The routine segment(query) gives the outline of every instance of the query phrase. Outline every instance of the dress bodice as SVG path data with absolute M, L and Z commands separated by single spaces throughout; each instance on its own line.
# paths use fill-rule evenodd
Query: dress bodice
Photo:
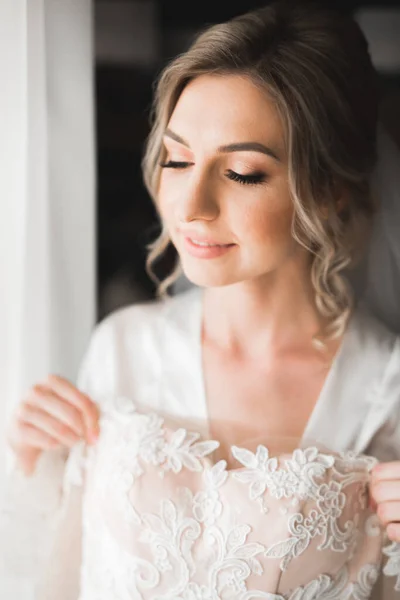
M 210 457 L 218 445 L 217 441 L 201 439 L 199 433 L 169 424 L 169 418 L 156 413 L 138 410 L 128 398 L 116 398 L 106 403 L 102 417 L 100 441 L 86 455 L 84 465 L 85 492 L 83 503 L 83 552 L 80 600 L 249 600 L 259 598 L 271 600 L 367 600 L 378 577 L 384 539 L 376 514 L 368 507 L 368 482 L 375 459 L 350 452 L 340 453 L 327 452 L 315 447 L 298 448 L 292 453 L 270 456 L 267 446 L 260 444 L 255 452 L 234 446 L 230 449 L 241 467 L 229 470 L 224 460 L 214 463 Z M 74 482 L 82 466 L 83 447 L 77 447 L 69 462 L 69 472 Z M 396 545 L 389 545 L 387 551 L 392 552 Z

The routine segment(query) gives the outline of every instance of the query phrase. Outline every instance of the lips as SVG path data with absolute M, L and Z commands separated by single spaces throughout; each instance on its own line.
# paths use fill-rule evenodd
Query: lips
M 184 248 L 188 254 L 197 259 L 215 259 L 223 256 L 232 251 L 236 246 L 236 244 L 224 244 L 216 243 L 215 240 L 199 240 L 195 238 L 193 239 L 189 237 L 184 237 Z
M 208 235 L 202 234 L 198 232 L 194 231 L 186 231 L 180 230 L 180 232 L 185 238 L 190 240 L 194 245 L 201 247 L 228 247 L 234 244 L 221 241 L 217 239 L 212 238 Z
M 213 242 L 202 241 L 188 237 L 189 240 L 195 245 L 201 247 L 227 247 L 234 244 L 221 244 Z

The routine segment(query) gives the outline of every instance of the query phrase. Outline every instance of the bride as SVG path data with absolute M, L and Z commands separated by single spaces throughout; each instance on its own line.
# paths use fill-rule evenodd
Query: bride
M 150 269 L 170 243 L 177 249 L 177 268 L 160 286 L 160 300 L 116 311 L 96 327 L 86 354 L 77 386 L 54 374 L 32 388 L 20 404 L 8 433 L 16 464 L 9 490 L 2 584 L 10 600 L 54 598 L 70 600 L 258 598 L 279 599 L 389 598 L 400 581 L 400 340 L 354 300 L 348 282 L 350 270 L 360 259 L 378 207 L 369 182 L 377 159 L 378 81 L 362 34 L 353 20 L 326 8 L 278 2 L 205 30 L 187 51 L 165 68 L 156 89 L 153 124 L 143 162 L 145 182 L 161 217 L 162 232 L 148 253 Z M 182 270 L 195 288 L 169 299 L 165 294 Z M 397 578 L 378 578 L 383 554 L 386 574 Z M 239 483 L 248 485 L 250 497 L 242 494 Z

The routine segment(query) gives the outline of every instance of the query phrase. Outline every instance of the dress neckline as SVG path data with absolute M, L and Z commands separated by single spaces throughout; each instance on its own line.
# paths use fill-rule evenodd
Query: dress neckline
M 319 425 L 325 411 L 334 400 L 335 395 L 334 390 L 343 370 L 353 334 L 355 329 L 356 311 L 353 311 L 339 347 L 333 359 L 319 395 L 298 444 L 299 447 L 307 447 L 316 443 L 325 445 L 326 441 L 320 436 Z M 195 349 L 195 369 L 198 388 L 200 407 L 200 412 L 205 424 L 205 439 L 212 440 L 211 428 L 206 391 L 203 357 L 202 331 L 204 308 L 204 292 L 203 288 L 197 288 L 192 316 L 193 320 L 191 330 L 192 342 Z M 264 439 L 264 444 L 260 439 L 260 445 L 268 445 Z M 328 451 L 334 449 L 327 446 Z

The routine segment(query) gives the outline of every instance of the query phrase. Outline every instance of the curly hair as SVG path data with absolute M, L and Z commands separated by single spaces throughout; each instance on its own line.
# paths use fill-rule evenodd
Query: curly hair
M 246 76 L 272 99 L 283 124 L 288 163 L 289 186 L 294 206 L 292 236 L 312 254 L 311 276 L 317 309 L 328 323 L 323 335 L 329 338 L 339 337 L 345 330 L 353 305 L 352 295 L 346 280 L 346 269 L 357 261 L 377 206 L 370 189 L 369 179 L 376 161 L 376 142 L 379 101 L 379 86 L 377 73 L 372 64 L 366 40 L 358 25 L 351 17 L 319 5 L 277 0 L 272 4 L 208 28 L 197 37 L 189 49 L 171 62 L 160 75 L 156 87 L 152 115 L 152 128 L 148 138 L 142 164 L 145 184 L 155 203 L 160 179 L 159 161 L 164 159 L 163 133 L 182 91 L 191 80 L 203 74 L 237 75 Z M 164 228 L 161 235 L 149 248 L 147 269 L 154 278 L 152 266 L 171 242 Z M 159 295 L 163 295 L 180 274 L 179 258 L 174 272 L 159 285 Z M 344 194 L 345 202 L 338 201 Z

